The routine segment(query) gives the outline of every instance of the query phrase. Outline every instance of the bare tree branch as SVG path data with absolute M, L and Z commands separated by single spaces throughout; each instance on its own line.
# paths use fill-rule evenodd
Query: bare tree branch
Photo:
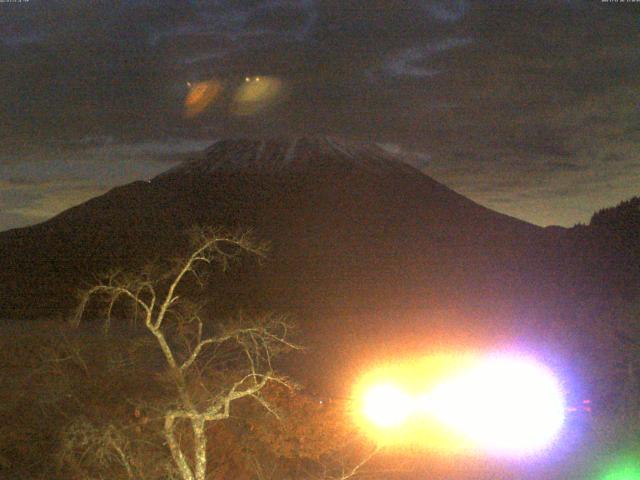
M 155 279 L 145 272 L 136 275 L 115 271 L 83 293 L 74 320 L 75 325 L 79 324 L 91 298 L 98 297 L 106 304 L 105 329 L 109 328 L 115 307 L 120 299 L 128 300 L 134 308 L 133 317 L 137 318 L 139 309 L 143 314 L 145 327 L 155 338 L 171 373 L 179 400 L 177 407 L 171 407 L 164 413 L 164 435 L 176 468 L 183 480 L 205 480 L 207 469 L 207 457 L 205 423 L 229 418 L 232 403 L 243 398 L 252 398 L 276 416 L 275 411 L 258 392 L 271 382 L 289 385 L 288 379 L 274 374 L 271 362 L 272 357 L 281 351 L 300 348 L 287 338 L 289 326 L 283 319 L 269 316 L 248 322 L 242 318 L 239 327 L 223 328 L 220 332 L 203 338 L 204 325 L 197 307 L 185 302 L 179 302 L 178 292 L 187 274 L 192 274 L 199 285 L 203 286 L 203 276 L 198 270 L 199 265 L 209 265 L 214 262 L 219 263 L 224 271 L 242 252 L 263 256 L 265 244 L 254 244 L 247 232 L 232 236 L 210 228 L 196 228 L 191 235 L 194 247 L 190 254 L 177 262 L 174 270 Z M 194 372 L 203 372 L 202 366 L 207 360 L 206 347 L 213 347 L 214 354 L 219 349 L 227 350 L 244 372 L 241 378 L 212 396 L 208 388 L 204 390 L 210 398 L 204 402 L 194 396 L 188 380 Z M 187 453 L 176 435 L 176 425 L 181 419 L 190 425 L 193 438 L 192 452 Z M 218 355 L 218 368 L 224 370 L 224 365 Z M 173 329 L 165 328 L 167 322 L 173 323 Z M 181 345 L 187 352 L 175 350 Z

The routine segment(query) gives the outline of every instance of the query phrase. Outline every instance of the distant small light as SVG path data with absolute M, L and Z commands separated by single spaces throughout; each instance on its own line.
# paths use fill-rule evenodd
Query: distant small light
M 245 82 L 250 82 L 250 78 L 249 77 L 245 77 Z
M 259 82 L 260 81 L 260 77 L 256 77 L 256 81 Z

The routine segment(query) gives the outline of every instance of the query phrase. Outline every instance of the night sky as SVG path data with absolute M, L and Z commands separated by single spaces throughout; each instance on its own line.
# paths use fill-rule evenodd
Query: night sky
M 313 134 L 329 134 L 376 142 L 405 155 L 407 160 L 427 174 L 483 205 L 540 225 L 586 223 L 594 211 L 640 193 L 640 2 L 589 1 L 345 0 L 155 0 L 0 0 L 0 231 L 36 223 L 118 185 L 151 177 L 223 137 Z M 236 99 L 247 79 L 265 78 L 278 84 L 278 93 L 260 108 L 239 110 Z M 216 86 L 206 107 L 195 114 L 185 114 L 185 98 L 200 81 Z

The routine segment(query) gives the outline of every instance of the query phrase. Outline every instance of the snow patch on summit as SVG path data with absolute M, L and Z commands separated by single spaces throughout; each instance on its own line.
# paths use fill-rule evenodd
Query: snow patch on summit
M 194 175 L 204 175 L 222 172 L 246 172 L 268 174 L 275 174 L 283 172 L 301 170 L 320 165 L 339 164 L 347 168 L 364 170 L 372 174 L 383 175 L 399 171 L 417 173 L 414 168 L 406 164 L 402 156 L 389 151 L 378 144 L 346 141 L 337 137 L 310 136 L 306 137 L 268 139 L 264 140 L 238 139 L 218 141 L 205 150 L 204 158 L 188 161 L 173 168 L 159 176 Z

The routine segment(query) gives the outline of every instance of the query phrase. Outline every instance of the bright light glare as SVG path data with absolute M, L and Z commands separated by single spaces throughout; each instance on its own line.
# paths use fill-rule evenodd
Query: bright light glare
M 421 404 L 423 411 L 433 416 L 484 450 L 499 454 L 522 455 L 533 453 L 547 446 L 554 440 L 563 424 L 565 408 L 561 386 L 549 370 L 531 359 L 509 355 L 500 355 L 483 359 L 469 370 L 444 382 L 431 393 L 422 397 Z
M 405 393 L 399 388 L 391 384 L 381 384 L 374 386 L 365 392 L 364 398 L 363 409 L 365 415 L 368 420 L 378 427 L 385 428 L 401 426 L 407 419 L 412 412 L 412 404 L 411 397 Z
M 564 422 L 565 406 L 562 388 L 552 372 L 533 359 L 520 355 L 503 353 L 491 355 L 439 355 L 385 369 L 380 372 L 371 372 L 363 381 L 359 390 L 360 412 L 363 427 L 380 441 L 417 446 L 422 446 L 444 452 L 479 451 L 500 456 L 523 456 L 534 454 L 551 445 L 558 435 Z

